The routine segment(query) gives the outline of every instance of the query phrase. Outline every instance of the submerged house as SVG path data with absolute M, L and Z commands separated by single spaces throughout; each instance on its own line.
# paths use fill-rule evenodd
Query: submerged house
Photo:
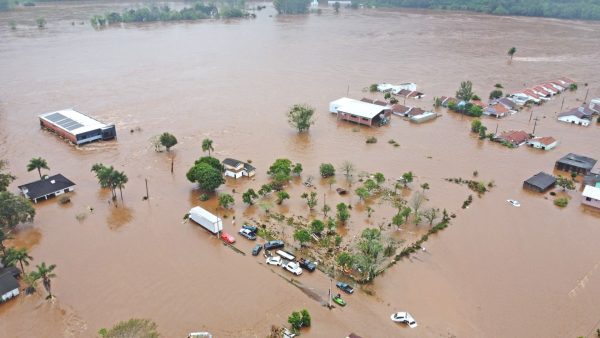
M 40 200 L 46 200 L 49 198 L 55 197 L 74 190 L 75 183 L 74 183 L 62 175 L 60 173 L 34 182 L 19 186 L 21 193 L 27 198 L 36 203 Z
M 583 197 L 582 204 L 592 207 L 600 209 L 600 188 L 598 187 L 591 186 L 587 185 L 584 189 L 582 196 Z
M 534 148 L 536 148 L 544 150 L 549 150 L 555 147 L 558 145 L 558 141 L 552 137 L 536 137 L 526 142 L 528 145 Z
M 508 131 L 502 133 L 494 139 L 497 141 L 502 142 L 506 142 L 511 144 L 514 146 L 519 146 L 526 143 L 531 137 L 530 136 L 527 132 L 523 131 Z
M 589 105 L 589 109 L 593 110 L 596 114 L 600 114 L 600 98 L 596 98 L 591 100 Z
M 529 190 L 542 193 L 546 191 L 555 187 L 556 183 L 556 178 L 553 176 L 544 172 L 540 172 L 523 182 L 523 188 Z
M 329 112 L 337 114 L 338 119 L 342 119 L 348 121 L 370 126 L 381 126 L 389 123 L 391 115 L 391 108 L 386 107 L 371 103 L 360 101 L 353 99 L 344 97 L 329 103 Z
M 489 116 L 497 118 L 500 118 L 505 116 L 509 114 L 509 109 L 504 105 L 499 103 L 495 103 L 495 104 L 487 106 L 483 111 L 483 114 Z
M 449 107 L 447 106 L 451 103 L 457 104 L 457 99 L 452 97 L 441 96 L 440 98 L 441 104 L 444 107 Z
M 417 87 L 418 86 L 414 83 L 403 83 L 398 85 L 394 85 L 387 83 L 377 84 L 377 90 L 381 92 L 390 92 L 394 94 L 398 94 L 401 90 L 416 91 Z
M 255 174 L 255 168 L 249 164 L 241 161 L 230 158 L 227 158 L 222 161 L 225 171 L 225 175 L 236 179 L 240 177 L 253 177 Z
M 19 284 L 17 280 L 12 273 L 8 272 L 3 272 L 5 273 L 0 274 L 0 302 L 4 302 L 9 300 L 19 295 Z
M 105 124 L 91 117 L 72 109 L 65 109 L 59 111 L 47 113 L 39 115 L 40 123 L 42 127 L 50 130 L 67 139 L 75 144 L 79 145 L 99 140 L 108 140 L 116 138 L 116 130 L 114 124 Z
M 597 160 L 589 157 L 578 155 L 573 153 L 569 153 L 560 159 L 555 163 L 555 169 L 568 172 L 574 172 L 580 174 L 588 174 L 596 164 Z
M 594 112 L 592 109 L 582 106 L 569 110 L 558 114 L 558 121 L 584 126 L 588 126 Z
M 394 104 L 391 108 L 392 113 L 395 115 L 401 116 L 405 117 L 408 116 L 408 112 L 413 108 L 411 107 L 410 107 L 398 104 Z

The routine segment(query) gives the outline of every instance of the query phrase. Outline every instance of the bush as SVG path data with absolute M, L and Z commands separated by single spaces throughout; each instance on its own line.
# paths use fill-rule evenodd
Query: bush
M 567 206 L 569 201 L 566 197 L 559 197 L 554 200 L 554 205 L 555 205 L 562 208 Z
M 329 163 L 323 163 L 322 165 L 321 163 L 319 170 L 322 177 L 325 178 L 330 177 L 335 175 L 335 169 L 333 165 Z
M 371 84 L 369 87 L 369 91 L 372 92 L 377 92 L 378 90 L 378 85 L 376 84 Z
M 491 92 L 489 96 L 490 99 L 497 99 L 502 97 L 503 96 L 503 92 L 501 90 L 497 89 Z
M 368 144 L 372 144 L 377 143 L 377 138 L 372 136 L 368 138 L 367 137 L 366 143 Z

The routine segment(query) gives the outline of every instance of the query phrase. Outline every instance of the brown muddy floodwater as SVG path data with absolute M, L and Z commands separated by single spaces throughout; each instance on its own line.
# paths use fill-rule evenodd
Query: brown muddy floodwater
M 0 14 L 0 157 L 9 160 L 17 185 L 36 179 L 37 173 L 24 170 L 30 157 L 44 156 L 54 173 L 62 173 L 78 184 L 70 206 L 59 206 L 56 200 L 38 204 L 35 222 L 19 229 L 14 244 L 29 246 L 36 265 L 43 261 L 58 265 L 53 288 L 58 298 L 51 304 L 38 295 L 20 298 L 0 306 L 0 337 L 94 337 L 98 329 L 135 316 L 154 320 L 165 337 L 182 337 L 191 331 L 209 330 L 217 337 L 264 337 L 272 324 L 284 325 L 290 312 L 307 307 L 313 316 L 313 327 L 303 334 L 310 337 L 343 337 L 351 331 L 366 337 L 592 337 L 600 321 L 600 215 L 580 207 L 580 192 L 570 192 L 571 204 L 561 211 L 547 197 L 522 191 L 522 181 L 541 170 L 551 171 L 555 160 L 569 151 L 600 158 L 600 126 L 586 128 L 559 124 L 554 118 L 562 103 L 568 108 L 579 105 L 589 87 L 589 97 L 600 97 L 600 23 L 426 11 L 342 10 L 339 15 L 324 7 L 322 15 L 278 17 L 270 5 L 253 20 L 128 25 L 96 31 L 89 26 L 89 17 L 125 4 L 85 2 L 45 4 Z M 266 170 L 275 158 L 287 157 L 304 165 L 303 177 L 318 176 L 319 163 L 352 161 L 360 171 L 384 173 L 391 181 L 410 169 L 418 176 L 414 185 L 429 182 L 428 205 L 446 208 L 458 215 L 450 227 L 426 242 L 427 250 L 399 263 L 376 280 L 369 295 L 360 291 L 348 298 L 349 306 L 329 311 L 314 299 L 327 298 L 328 278 L 320 271 L 297 278 L 307 288 L 303 291 L 282 280 L 280 270 L 266 267 L 262 259 L 236 253 L 196 226 L 182 222 L 182 216 L 195 204 L 215 210 L 215 201 L 200 203 L 184 172 L 201 154 L 201 139 L 213 138 L 217 156 L 251 160 L 258 169 L 257 179 L 226 183 L 218 191 L 235 192 L 236 204 L 225 226 L 232 233 L 231 215 L 235 213 L 238 227 L 242 220 L 263 215 L 259 207 L 245 208 L 238 192 L 267 182 Z M 416 126 L 394 116 L 391 125 L 377 129 L 355 128 L 330 116 L 327 102 L 347 94 L 351 97 L 373 96 L 362 89 L 375 82 L 416 82 L 427 95 L 422 101 L 408 100 L 407 104 L 429 108 L 434 96 L 453 95 L 461 80 L 472 79 L 477 93 L 485 98 L 496 82 L 509 90 L 561 76 L 568 76 L 581 83 L 579 91 L 563 94 L 532 112 L 539 120 L 535 133 L 559 138 L 559 147 L 545 153 L 522 147 L 513 150 L 469 136 L 470 119 L 439 111 L 444 116 L 431 123 Z M 39 128 L 37 114 L 72 107 L 118 126 L 119 140 L 74 148 Z M 393 211 L 390 206 L 373 204 L 374 214 L 369 220 L 355 197 L 339 197 L 318 181 L 319 198 L 326 193 L 329 205 L 342 201 L 355 205 L 343 246 L 364 228 L 388 222 Z M 100 190 L 88 168 L 98 162 L 114 166 L 130 177 L 119 209 L 108 204 L 108 193 Z M 469 177 L 475 169 L 483 180 L 495 180 L 496 188 L 464 210 L 459 207 L 470 191 L 442 180 L 446 177 Z M 316 107 L 317 122 L 307 135 L 297 135 L 287 124 L 284 113 L 292 104 L 303 102 Z M 482 119 L 490 130 L 531 129 L 530 110 L 502 120 Z M 309 212 L 299 196 L 305 189 L 296 181 L 287 188 L 293 197 L 278 212 L 307 216 Z M 166 130 L 175 134 L 180 141 L 171 153 L 154 153 L 148 139 Z M 389 321 L 390 313 L 408 309 L 420 324 L 412 330 Z M 422 229 L 406 227 L 400 237 L 410 240 Z M 33 27 L 37 16 L 44 16 L 48 23 L 44 31 Z M 508 65 L 506 51 L 513 45 L 518 49 L 514 62 Z M 149 181 L 150 201 L 142 201 L 145 178 Z M 238 247 L 248 253 L 253 244 L 238 238 Z M 511 197 L 523 204 L 516 209 L 504 201 Z M 365 145 L 366 136 L 377 136 L 378 144 Z M 10 31 L 9 21 L 17 21 L 17 31 Z M 394 148 L 386 142 L 394 138 L 401 146 Z M 170 173 L 171 156 L 174 160 L 175 174 Z

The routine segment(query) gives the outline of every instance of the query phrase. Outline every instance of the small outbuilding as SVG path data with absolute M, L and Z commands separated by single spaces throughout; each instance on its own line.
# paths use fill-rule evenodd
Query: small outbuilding
M 244 176 L 249 177 L 253 177 L 255 174 L 255 168 L 249 164 L 241 161 L 230 158 L 227 158 L 222 161 L 225 171 L 225 175 L 236 179 Z
M 592 207 L 600 209 L 600 188 L 592 186 L 586 186 L 582 194 L 583 200 L 582 199 L 582 204 Z
M 546 191 L 555 187 L 556 183 L 556 178 L 553 176 L 544 172 L 540 172 L 523 182 L 523 188 L 525 189 L 542 193 Z
M 588 174 L 593 168 L 597 161 L 596 159 L 590 158 L 585 156 L 579 155 L 573 153 L 569 153 L 560 159 L 555 163 L 555 169 L 568 172 L 574 172 L 580 174 Z
M 0 275 L 0 302 L 4 302 L 9 300 L 19 295 L 19 284 L 15 277 L 9 272 Z
M 338 118 L 349 121 L 369 126 L 379 126 L 388 124 L 391 116 L 391 108 L 386 107 L 375 104 L 344 97 L 337 100 L 330 102 L 329 107 L 330 112 L 337 114 Z
M 57 174 L 28 184 L 22 185 L 18 187 L 24 196 L 36 203 L 40 200 L 46 200 L 53 197 L 61 195 L 65 193 L 73 191 L 75 184 L 61 174 Z
M 558 143 L 558 141 L 552 137 L 537 137 L 527 141 L 528 145 L 534 148 L 545 150 L 549 150 L 555 147 Z
M 79 145 L 99 140 L 108 140 L 116 138 L 116 130 L 114 124 L 106 124 L 73 109 L 65 109 L 59 111 L 51 112 L 39 115 L 40 123 L 42 127 L 50 130 L 76 144 Z

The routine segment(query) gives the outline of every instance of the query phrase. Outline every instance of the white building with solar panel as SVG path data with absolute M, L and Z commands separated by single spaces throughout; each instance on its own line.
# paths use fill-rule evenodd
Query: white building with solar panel
M 105 124 L 93 118 L 72 109 L 67 109 L 59 111 L 47 113 L 39 115 L 41 126 L 51 130 L 63 137 L 78 145 L 100 140 L 109 140 L 116 137 L 116 130 L 114 124 Z

